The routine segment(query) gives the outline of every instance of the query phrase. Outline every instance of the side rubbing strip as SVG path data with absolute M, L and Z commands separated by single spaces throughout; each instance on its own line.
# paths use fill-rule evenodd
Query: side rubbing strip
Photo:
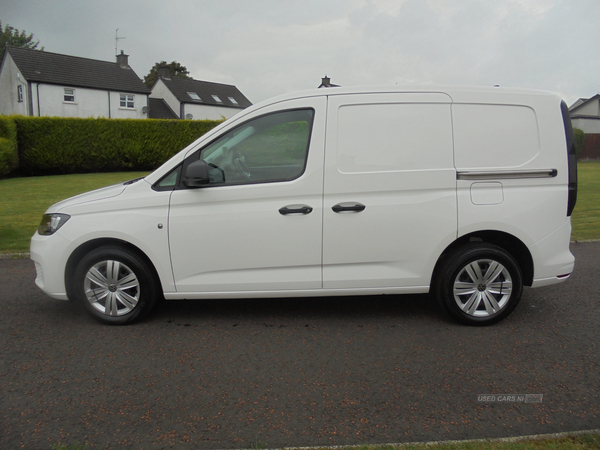
M 549 178 L 556 177 L 558 173 L 556 169 L 543 169 L 545 170 L 521 171 L 479 171 L 475 172 L 469 171 L 461 171 L 457 172 L 457 180 L 487 180 L 510 179 L 544 178 Z

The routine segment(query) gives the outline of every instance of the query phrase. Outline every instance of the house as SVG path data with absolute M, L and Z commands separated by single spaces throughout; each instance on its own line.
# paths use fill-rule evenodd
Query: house
M 202 120 L 217 120 L 229 118 L 241 110 L 253 105 L 235 86 L 178 77 L 170 77 L 167 68 L 159 69 L 159 75 L 151 89 L 150 100 L 150 118 L 172 118 Z
M 149 90 L 128 64 L 128 56 L 122 51 L 116 58 L 116 63 L 29 49 L 7 46 L 0 67 L 0 114 L 6 115 L 13 114 L 29 116 L 90 117 L 123 118 L 147 118 Z
M 584 147 L 579 156 L 580 159 L 600 159 L 600 93 L 588 99 L 578 99 L 569 109 L 572 122 L 574 128 L 578 128 L 585 132 L 586 138 Z
M 598 94 L 593 97 L 588 99 L 578 99 L 569 109 L 570 114 L 573 125 L 573 127 L 581 129 L 587 134 L 600 134 L 600 94 Z

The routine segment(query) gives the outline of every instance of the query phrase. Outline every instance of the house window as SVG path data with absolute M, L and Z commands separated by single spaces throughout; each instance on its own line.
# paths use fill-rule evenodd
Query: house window
M 17 94 L 18 102 L 23 102 L 23 85 L 18 85 L 17 90 Z
M 238 105 L 238 102 L 232 97 L 228 97 L 229 101 L 233 104 Z
M 212 97 L 216 102 L 221 103 L 222 103 L 222 101 L 218 96 L 213 94 Z
M 120 107 L 123 108 L 134 108 L 134 95 L 126 94 L 120 94 Z
M 187 92 L 188 96 L 194 100 L 202 100 L 196 92 Z
M 69 88 L 64 88 L 64 102 L 74 103 L 75 101 L 75 89 Z

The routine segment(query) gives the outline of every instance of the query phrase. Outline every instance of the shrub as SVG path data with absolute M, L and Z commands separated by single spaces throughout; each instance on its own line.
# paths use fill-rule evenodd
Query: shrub
M 155 169 L 180 150 L 220 123 L 219 121 L 191 121 L 142 119 L 138 120 L 124 119 L 98 119 L 35 117 L 19 117 L 15 119 L 17 126 L 20 169 L 22 175 L 38 175 L 125 171 L 143 171 Z
M 585 135 L 584 131 L 578 128 L 573 128 L 574 133 L 576 152 L 576 154 L 579 155 L 583 149 L 585 144 Z
M 18 166 L 17 135 L 17 127 L 12 117 L 0 116 L 0 177 L 8 175 L 15 170 Z

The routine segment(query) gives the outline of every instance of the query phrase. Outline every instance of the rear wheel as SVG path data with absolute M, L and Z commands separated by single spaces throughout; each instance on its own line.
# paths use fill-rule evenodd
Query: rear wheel
M 160 288 L 153 270 L 138 254 L 126 248 L 118 246 L 104 246 L 93 250 L 83 257 L 78 265 L 73 278 L 73 291 L 76 298 L 91 315 L 102 322 L 110 324 L 125 324 L 141 318 L 151 310 L 160 295 Z
M 517 305 L 521 297 L 523 285 L 521 270 L 512 256 L 500 247 L 485 243 L 472 243 L 453 250 L 445 257 L 436 273 L 433 285 L 433 293 L 444 310 L 460 322 L 472 325 L 488 325 L 499 321 L 508 316 Z

